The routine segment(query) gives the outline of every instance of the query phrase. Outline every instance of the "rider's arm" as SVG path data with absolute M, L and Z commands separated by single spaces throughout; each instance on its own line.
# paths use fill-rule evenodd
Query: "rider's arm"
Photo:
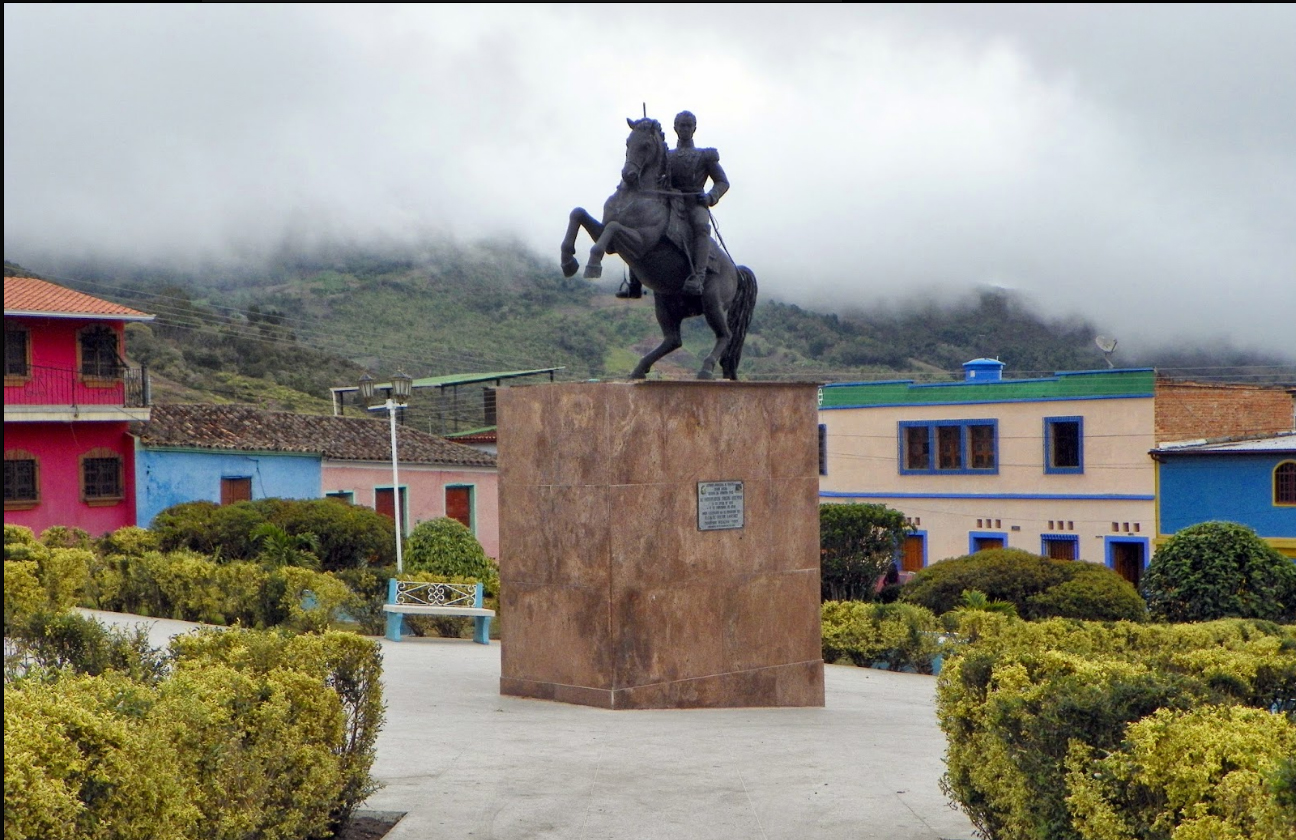
M 708 194 L 708 206 L 714 206 L 728 190 L 730 185 L 724 172 L 720 165 L 718 152 L 714 150 L 708 150 L 709 154 L 704 155 L 707 166 L 707 173 L 713 184 Z

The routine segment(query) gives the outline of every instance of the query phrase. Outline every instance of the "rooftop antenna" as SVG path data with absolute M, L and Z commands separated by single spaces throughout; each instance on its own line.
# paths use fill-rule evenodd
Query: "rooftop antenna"
M 1114 351 L 1118 343 L 1117 339 L 1113 338 L 1108 338 L 1100 335 L 1094 338 L 1094 342 L 1099 349 L 1103 352 L 1105 360 L 1109 368 L 1114 368 L 1114 363 L 1112 362 L 1111 355 Z
M 647 115 L 646 114 L 646 101 L 642 103 L 643 111 L 643 116 L 646 120 Z

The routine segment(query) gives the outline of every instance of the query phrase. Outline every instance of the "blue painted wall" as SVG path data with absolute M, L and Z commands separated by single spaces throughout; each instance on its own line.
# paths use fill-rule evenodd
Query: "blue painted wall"
M 220 501 L 221 478 L 251 477 L 252 499 L 271 497 L 294 498 L 318 498 L 321 494 L 321 458 L 317 455 L 152 449 L 136 446 L 136 481 L 138 522 L 141 527 L 149 527 L 157 513 L 175 504 L 197 500 Z
M 1296 507 L 1273 505 L 1273 473 L 1278 464 L 1291 459 L 1291 455 L 1219 455 L 1170 456 L 1159 465 L 1160 499 L 1160 534 L 1171 534 L 1195 524 L 1215 520 L 1237 522 L 1253 529 L 1262 537 L 1296 537 Z

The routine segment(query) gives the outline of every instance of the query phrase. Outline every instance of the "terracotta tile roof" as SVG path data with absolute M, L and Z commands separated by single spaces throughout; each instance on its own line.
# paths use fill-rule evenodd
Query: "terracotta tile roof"
M 309 415 L 268 411 L 245 405 L 174 404 L 153 406 L 150 421 L 132 427 L 144 446 L 318 454 L 328 459 L 390 462 L 390 428 L 387 421 L 367 418 Z M 495 456 L 409 427 L 398 426 L 398 453 L 400 463 L 482 467 L 496 467 Z
M 150 320 L 154 316 L 40 279 L 27 277 L 4 277 L 4 314 L 38 314 L 68 317 L 91 316 L 127 320 Z

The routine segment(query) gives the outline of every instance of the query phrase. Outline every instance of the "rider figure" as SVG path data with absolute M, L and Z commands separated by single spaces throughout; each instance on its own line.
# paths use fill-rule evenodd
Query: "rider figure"
M 667 164 L 671 188 L 684 194 L 685 212 L 691 227 L 690 260 L 692 272 L 680 290 L 682 294 L 702 295 L 711 246 L 711 230 L 709 208 L 717 203 L 729 188 L 729 183 L 719 163 L 719 152 L 713 148 L 696 148 L 692 139 L 697 125 L 695 116 L 687 110 L 679 113 L 674 119 L 674 129 L 677 136 L 676 148 L 669 151 Z M 638 298 L 642 292 L 639 281 L 631 273 L 628 290 L 616 293 L 618 297 Z M 710 191 L 705 190 L 708 179 L 713 183 Z

